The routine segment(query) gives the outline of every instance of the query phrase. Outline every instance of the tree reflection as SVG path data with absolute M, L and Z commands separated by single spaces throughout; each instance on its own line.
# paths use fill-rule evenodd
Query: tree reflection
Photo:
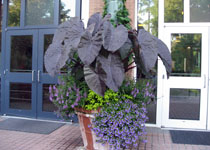
M 179 76 L 200 76 L 201 70 L 201 34 L 173 34 L 172 37 L 172 49 L 171 47 L 172 53 L 172 58 L 173 62 L 172 69 L 172 75 Z
M 208 0 L 191 0 L 190 3 L 190 21 L 193 22 L 210 22 L 210 1 Z
M 183 22 L 184 8 L 183 0 L 165 0 L 164 3 L 164 21 L 167 22 Z
M 46 25 L 53 24 L 54 22 L 54 0 L 27 0 L 26 5 L 26 25 Z
M 8 10 L 9 8 L 8 13 L 8 26 L 12 26 L 10 27 L 16 26 L 20 26 L 20 14 L 21 4 L 21 0 L 9 0 L 9 5 Z
M 139 0 L 138 5 L 139 9 L 138 10 L 138 22 L 141 26 L 142 24 L 146 30 L 151 33 L 155 36 L 158 36 L 158 0 Z

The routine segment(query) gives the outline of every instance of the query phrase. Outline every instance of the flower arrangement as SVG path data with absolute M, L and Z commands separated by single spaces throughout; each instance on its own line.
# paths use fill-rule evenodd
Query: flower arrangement
M 61 68 L 67 65 L 68 74 L 61 76 L 58 85 L 50 87 L 50 99 L 58 108 L 57 112 L 63 119 L 70 119 L 76 108 L 82 108 L 88 110 L 96 110 L 100 108 L 100 112 L 96 114 L 94 119 L 90 128 L 96 133 L 102 143 L 107 143 L 115 149 L 126 148 L 132 146 L 136 146 L 139 136 L 145 135 L 146 110 L 146 106 L 154 96 L 153 93 L 154 87 L 149 81 L 133 81 L 125 78 L 126 72 L 136 67 L 146 76 L 150 78 L 152 70 L 156 63 L 158 56 L 160 57 L 166 69 L 168 75 L 171 71 L 171 55 L 166 45 L 160 40 L 143 29 L 138 31 L 130 29 L 129 20 L 125 20 L 126 25 L 120 24 L 123 20 L 124 15 L 127 15 L 127 10 L 116 12 L 117 21 L 111 20 L 111 15 L 106 12 L 103 18 L 100 13 L 93 14 L 89 19 L 86 30 L 82 21 L 78 18 L 72 18 L 68 21 L 61 24 L 54 35 L 53 41 L 47 50 L 44 58 L 46 71 L 51 75 L 54 76 L 60 72 Z M 125 8 L 125 0 L 119 8 Z M 95 148 L 91 147 L 87 150 Z
M 145 85 L 140 81 L 136 83 L 130 81 L 126 81 L 121 87 L 118 93 L 118 101 L 113 102 L 108 104 L 104 107 L 102 109 L 98 114 L 95 114 L 95 118 L 93 120 L 91 128 L 96 134 L 99 138 L 99 142 L 104 143 L 108 143 L 111 148 L 117 150 L 117 149 L 126 148 L 137 147 L 140 140 L 147 142 L 141 138 L 146 134 L 145 129 L 145 123 L 147 119 L 146 112 L 147 114 L 146 108 L 146 104 L 149 104 L 151 98 L 154 98 L 154 88 L 149 81 L 142 81 L 146 83 Z M 142 86 L 135 86 L 139 84 L 140 82 Z

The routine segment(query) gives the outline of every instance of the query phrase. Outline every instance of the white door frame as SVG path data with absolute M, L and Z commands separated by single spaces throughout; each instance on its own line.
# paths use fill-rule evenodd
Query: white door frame
M 196 27 L 196 30 L 199 30 L 199 28 L 205 27 L 206 29 L 205 35 L 202 36 L 205 36 L 206 34 L 206 41 L 208 41 L 207 45 L 206 43 L 207 49 L 208 53 L 209 51 L 207 64 L 210 66 L 210 59 L 209 61 L 210 55 L 210 22 L 200 23 L 190 23 L 190 7 L 189 9 L 190 0 L 184 0 L 184 22 L 182 23 L 165 23 L 164 20 L 164 0 L 159 0 L 159 10 L 158 15 L 159 19 L 158 21 L 159 27 L 158 32 L 159 30 L 159 34 L 158 37 L 162 40 L 164 41 L 165 39 L 165 29 L 171 27 L 180 28 L 187 27 Z M 166 100 L 168 95 L 165 92 L 168 87 L 167 88 L 168 82 L 168 81 L 166 78 L 166 72 L 163 64 L 161 60 L 159 58 L 158 63 L 158 72 L 157 97 L 157 116 L 156 114 L 157 120 L 157 125 L 158 127 L 162 127 L 164 126 L 163 121 L 164 123 L 163 113 L 164 115 L 164 104 Z M 206 129 L 210 131 L 210 101 L 208 97 L 207 98 L 207 102 L 206 107 L 208 107 L 209 109 L 207 109 L 206 122 Z M 209 78 L 206 79 L 208 90 L 207 89 L 207 94 L 208 96 L 210 92 L 209 85 Z M 210 76 L 210 70 L 208 66 L 208 73 Z M 182 128 L 184 127 L 179 127 Z
M 181 128 L 192 129 L 206 129 L 207 109 L 207 99 L 208 89 L 207 91 L 208 85 L 207 87 L 208 81 L 208 38 L 207 40 L 208 34 L 208 28 L 206 27 L 198 27 L 200 28 L 192 27 L 184 27 L 180 28 L 174 27 L 169 27 L 164 29 L 164 41 L 169 48 L 170 50 L 171 44 L 171 34 L 175 33 L 191 34 L 195 33 L 199 33 L 202 35 L 201 56 L 202 54 L 201 63 L 201 77 L 178 77 L 172 76 L 165 82 L 164 87 L 165 99 L 162 105 L 163 105 L 162 122 L 162 126 L 167 127 Z M 169 119 L 169 96 L 170 88 L 192 89 L 200 89 L 201 93 L 200 102 L 200 120 L 193 120 Z

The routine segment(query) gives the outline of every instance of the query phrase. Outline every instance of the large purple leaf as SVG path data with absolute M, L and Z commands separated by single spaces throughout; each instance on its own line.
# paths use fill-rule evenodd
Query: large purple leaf
M 138 35 L 138 40 L 139 44 L 141 47 L 140 55 L 141 59 L 144 64 L 146 71 L 147 72 L 148 72 L 154 67 L 158 57 L 158 46 L 157 41 L 154 36 L 153 36 L 148 32 L 143 29 L 140 29 Z
M 98 67 L 100 63 L 101 67 L 106 74 L 107 75 L 102 74 L 101 76 L 100 74 L 100 79 L 102 79 L 109 88 L 116 92 L 121 85 L 123 81 L 125 76 L 125 72 L 123 64 L 120 58 L 121 57 L 115 54 L 111 54 L 111 52 L 108 57 L 109 58 L 103 57 L 105 56 L 100 55 L 97 57 L 97 61 L 96 63 Z
M 168 77 L 170 73 L 171 73 L 172 69 L 172 60 L 170 52 L 168 48 L 160 39 L 156 38 L 158 45 L 158 55 L 161 59 L 162 60 L 167 72 Z
M 92 34 L 93 35 L 94 35 L 103 28 L 103 25 L 105 21 L 109 21 L 111 19 L 111 15 L 109 14 L 107 14 L 102 20 L 102 17 L 100 13 L 96 13 L 94 14 L 89 18 L 87 26 L 88 27 L 93 24 L 95 24 L 94 30 Z
M 92 35 L 89 31 L 85 31 L 81 38 L 80 43 L 78 47 L 78 54 L 82 62 L 86 65 L 90 65 L 95 59 L 98 55 L 100 50 L 101 50 L 102 44 L 102 33 L 101 31 L 97 32 L 93 37 Z
M 102 96 L 103 96 L 106 90 L 106 86 L 104 82 L 100 79 L 98 74 L 94 71 L 94 69 L 86 65 L 84 67 L 84 73 L 86 82 L 89 88 L 95 92 L 96 93 Z
M 68 21 L 61 24 L 56 31 L 53 40 L 53 42 L 57 42 L 61 43 L 64 42 L 66 48 L 70 48 L 77 49 L 78 45 L 80 41 L 80 39 L 84 31 L 84 25 L 82 21 L 79 18 L 75 17 L 73 18 L 72 18 Z
M 124 58 L 128 57 L 128 55 L 132 47 L 132 43 L 130 39 L 128 38 L 126 42 L 124 44 L 119 50 L 120 54 L 122 59 L 126 59 Z
M 123 46 L 126 41 L 127 41 L 128 37 L 128 32 L 126 28 L 122 25 L 117 26 L 117 28 L 113 28 L 115 27 L 108 21 L 107 20 L 104 24 L 103 29 L 104 27 L 103 38 L 103 44 L 104 48 L 112 52 L 114 52 Z
M 93 35 L 95 35 L 98 30 L 99 30 L 101 21 L 102 21 L 102 17 L 100 13 L 96 13 L 92 15 L 89 19 L 87 25 L 87 27 L 91 25 L 91 24 L 95 24 L 95 29 L 94 27 Z
M 66 50 L 63 45 L 57 42 L 56 42 L 52 44 L 51 44 L 47 50 L 45 54 L 44 59 L 45 67 L 47 71 L 51 76 L 55 76 L 55 74 L 60 72 L 60 68 L 62 68 L 65 64 L 69 57 L 68 55 L 70 50 Z

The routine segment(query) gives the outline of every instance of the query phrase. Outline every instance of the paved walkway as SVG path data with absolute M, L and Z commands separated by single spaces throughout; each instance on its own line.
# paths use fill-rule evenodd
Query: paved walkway
M 13 131 L 1 130 L 0 131 L 0 150 L 76 150 L 83 145 L 81 136 L 78 124 L 72 124 L 74 125 L 67 124 L 48 135 L 30 133 Z M 170 136 L 169 131 L 156 128 L 149 128 L 148 126 L 147 131 L 148 132 L 147 137 L 146 137 L 148 141 L 145 145 L 141 143 L 138 149 L 141 150 L 210 150 L 210 146 L 196 145 L 177 144 L 173 144 Z M 2 120 L 0 116 L 0 121 Z

